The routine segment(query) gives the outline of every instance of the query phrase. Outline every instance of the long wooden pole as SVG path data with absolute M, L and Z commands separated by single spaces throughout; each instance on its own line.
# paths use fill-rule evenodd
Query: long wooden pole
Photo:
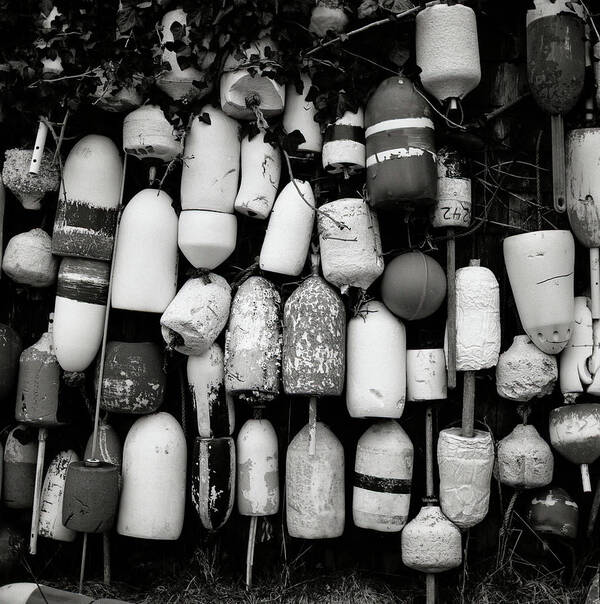
M 433 455 L 433 409 L 431 404 L 427 406 L 425 420 L 425 443 L 426 465 L 426 496 L 429 501 L 434 497 Z M 436 575 L 429 572 L 426 576 L 426 604 L 436 604 Z
M 29 553 L 34 556 L 37 552 L 37 541 L 39 529 L 39 523 L 41 500 L 41 495 L 43 476 L 43 472 L 45 456 L 46 442 L 48 431 L 46 427 L 40 427 L 38 431 L 38 446 L 36 468 L 35 482 L 32 515 L 29 549 Z
M 455 247 L 454 228 L 447 228 L 447 234 L 448 238 L 446 243 L 447 249 L 447 260 L 446 264 L 447 280 L 447 337 L 448 341 L 447 348 L 448 363 L 447 372 L 447 382 L 448 388 L 452 390 L 456 388 L 456 262 Z

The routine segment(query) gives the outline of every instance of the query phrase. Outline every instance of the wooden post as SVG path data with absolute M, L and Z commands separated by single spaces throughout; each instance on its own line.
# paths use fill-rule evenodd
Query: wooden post
M 41 499 L 41 495 L 43 476 L 43 471 L 45 455 L 46 442 L 48 431 L 46 427 L 40 427 L 38 431 L 38 445 L 36 469 L 32 516 L 29 549 L 29 553 L 34 556 L 37 552 L 37 540 L 39 528 L 39 522 Z
M 448 357 L 447 378 L 447 387 L 452 390 L 456 388 L 456 273 L 456 265 L 454 228 L 448 228 L 446 232 L 448 238 L 446 243 L 447 249 L 447 260 L 446 264 L 447 280 L 447 335 L 448 339 L 447 352 Z
M 429 501 L 434 497 L 433 457 L 433 410 L 432 405 L 428 405 L 426 410 L 425 433 L 426 476 L 426 496 Z M 426 576 L 426 604 L 436 604 L 436 575 L 429 572 Z
M 246 563 L 246 590 L 248 590 L 252 587 L 253 569 L 253 565 L 255 545 L 258 516 L 251 516 L 250 522 Z

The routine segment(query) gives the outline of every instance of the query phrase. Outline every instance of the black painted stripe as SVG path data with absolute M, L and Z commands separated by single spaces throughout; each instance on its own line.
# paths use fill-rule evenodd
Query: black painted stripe
M 356 487 L 367 490 L 385 493 L 402 494 L 410 494 L 411 488 L 411 479 L 384 478 L 366 475 L 355 471 L 353 485 Z
M 367 157 L 377 153 L 383 152 L 391 149 L 415 147 L 431 153 L 435 154 L 434 133 L 433 129 L 429 128 L 397 128 L 392 130 L 386 130 L 369 135 L 366 139 L 366 143 Z
M 364 144 L 365 138 L 364 130 L 362 127 L 338 124 L 330 124 L 326 129 L 324 135 L 324 143 L 328 143 L 334 141 L 349 140 Z
M 207 447 L 210 491 L 206 494 L 209 499 L 212 493 L 216 494 L 214 500 L 207 502 L 208 515 L 212 527 L 218 528 L 224 524 L 228 518 L 233 489 L 233 478 L 231 473 L 232 463 L 232 454 L 235 458 L 232 438 L 220 438 L 207 441 Z
M 86 259 L 64 258 L 61 263 L 58 276 L 57 289 L 57 296 L 88 303 L 103 305 L 107 303 L 110 266 L 107 262 Z
M 209 401 L 213 402 L 209 406 L 209 417 L 210 431 L 213 437 L 225 437 L 230 436 L 232 432 L 225 388 L 222 382 L 219 386 L 217 394 L 215 398 L 209 397 Z

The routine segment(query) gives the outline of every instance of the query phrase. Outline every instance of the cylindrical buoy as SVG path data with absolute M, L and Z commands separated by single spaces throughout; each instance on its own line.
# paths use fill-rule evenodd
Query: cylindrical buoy
M 279 492 L 278 449 L 277 436 L 271 423 L 265 419 L 248 419 L 241 428 L 237 438 L 237 504 L 238 512 L 244 516 L 266 516 L 276 514 L 279 509 Z
M 441 431 L 439 435 L 437 454 L 440 478 L 439 497 L 442 511 L 450 520 L 460 528 L 469 528 L 481 522 L 487 514 L 489 505 L 490 483 L 494 462 L 494 448 L 490 432 L 475 430 L 473 437 L 462 436 L 461 428 L 449 428 Z
M 313 102 L 306 99 L 311 89 L 312 85 L 310 78 L 307 74 L 301 74 L 301 89 L 299 89 L 295 83 L 289 83 L 286 88 L 286 102 L 283 117 L 283 126 L 286 132 L 290 133 L 298 129 L 306 140 L 298 145 L 298 151 L 305 152 L 320 153 L 322 149 L 322 137 L 319 123 L 315 121 L 316 110 Z
M 176 294 L 177 284 L 177 242 L 178 222 L 171 197 L 162 190 L 144 189 L 133 197 L 126 206 L 122 214 L 116 246 L 114 261 L 112 295 L 111 294 L 113 308 L 144 312 L 162 313 Z
M 120 474 L 122 465 L 122 445 L 114 428 L 104 420 L 100 419 L 97 436 L 97 449 L 94 454 L 93 447 L 93 432 L 90 436 L 85 448 L 84 459 L 92 459 L 96 457 L 101 461 L 115 465 Z
M 467 228 L 471 222 L 472 197 L 471 192 L 471 181 L 467 174 L 466 160 L 456 152 L 445 147 L 437 151 L 437 197 L 435 206 L 432 208 L 431 219 L 434 228 Z
M 270 213 L 276 198 L 281 172 L 281 155 L 278 148 L 265 141 L 265 136 L 262 131 L 252 137 L 246 135 L 241 141 L 241 183 L 234 204 L 235 211 L 250 217 L 265 220 Z
M 17 381 L 20 355 L 23 349 L 21 339 L 18 333 L 13 329 L 7 325 L 0 323 L 0 400 L 3 400 L 10 395 Z
M 444 349 L 419 349 L 406 351 L 406 390 L 407 400 L 413 402 L 442 400 L 447 398 L 447 379 L 444 353 Z
M 57 292 L 55 301 L 53 337 L 54 343 L 54 350 L 59 363 L 63 370 L 75 372 L 84 371 L 93 361 L 101 344 L 107 302 L 110 267 L 107 263 L 95 260 L 72 258 L 66 258 L 61 261 L 58 277 Z
M 235 395 L 263 400 L 272 400 L 279 392 L 281 353 L 281 299 L 278 291 L 270 281 L 261 277 L 251 276 L 239 286 L 231 305 L 229 322 L 225 337 L 225 385 L 227 392 Z
M 344 386 L 346 341 L 346 323 L 345 308 L 339 295 L 318 275 L 310 275 L 289 297 L 284 307 L 283 328 L 282 377 L 284 389 L 287 394 L 316 397 L 341 395 Z
M 71 256 L 108 261 L 112 256 L 122 177 L 122 164 L 117 147 L 108 137 L 97 135 L 87 135 L 75 144 L 65 161 L 52 237 L 52 253 L 61 256 Z
M 535 531 L 564 538 L 575 539 L 577 535 L 579 509 L 575 500 L 562 488 L 550 487 L 533 496 L 528 511 L 528 520 L 531 526 Z
M 192 500 L 200 519 L 202 525 L 206 530 L 216 531 L 226 523 L 232 511 L 235 497 L 236 459 L 235 443 L 233 438 L 227 437 L 219 438 L 196 438 L 192 469 Z
M 366 290 L 383 273 L 384 265 L 378 219 L 375 213 L 362 198 L 344 198 L 324 204 L 317 216 L 321 262 L 324 278 L 344 292 L 350 287 L 356 287 Z
M 2 261 L 2 269 L 11 279 L 17 283 L 34 287 L 49 287 L 55 283 L 58 269 L 58 259 L 52 255 L 51 246 L 51 238 L 46 232 L 38 227 L 27 232 L 16 235 L 9 240 Z
M 572 398 L 585 391 L 592 382 L 593 378 L 587 366 L 587 361 L 592 355 L 593 347 L 592 318 L 589 298 L 580 296 L 574 298 L 574 320 L 572 334 L 566 346 L 560 354 L 559 373 L 560 390 L 564 396 Z
M 293 276 L 300 275 L 307 258 L 314 221 L 315 209 L 315 198 L 309 182 L 295 179 L 285 186 L 276 199 L 269 221 L 260 253 L 259 263 L 262 270 Z
M 225 278 L 213 273 L 206 273 L 199 277 L 189 279 L 182 287 L 166 309 L 160 320 L 162 335 L 168 346 L 186 355 L 199 355 L 209 349 L 225 326 L 229 315 L 231 300 L 231 289 Z
M 179 538 L 183 525 L 185 503 L 187 447 L 182 428 L 175 418 L 167 413 L 162 412 L 139 418 L 129 431 L 124 445 L 123 458 L 123 484 L 116 532 L 126 536 L 149 539 L 175 540 Z
M 411 440 L 399 424 L 392 419 L 374 424 L 361 436 L 357 444 L 353 484 L 353 500 L 352 505 L 354 524 L 359 527 L 384 532 L 400 532 L 406 524 L 409 512 L 414 450 Z
M 344 451 L 341 442 L 324 423 L 316 422 L 316 448 L 314 454 L 307 454 L 309 447 L 309 424 L 305 425 L 289 444 L 286 456 L 286 516 L 288 532 L 292 537 L 310 539 L 334 538 L 343 535 L 345 519 L 344 468 Z
M 564 349 L 571 336 L 574 317 L 574 263 L 575 249 L 573 237 L 570 231 L 562 230 L 532 232 L 508 237 L 504 241 L 503 246 L 505 263 L 513 295 L 523 328 L 537 347 L 549 354 L 557 354 Z
M 30 509 L 33 503 L 38 443 L 36 431 L 23 426 L 16 426 L 8 435 L 4 449 L 4 462 L 2 482 L 2 502 L 8 509 Z
M 349 321 L 347 333 L 347 369 L 346 402 L 350 417 L 377 417 L 400 418 L 403 412 L 406 398 L 406 332 L 403 324 L 379 301 L 369 301 L 361 306 L 357 315 Z
M 325 131 L 322 152 L 322 166 L 328 172 L 334 174 L 354 175 L 365 169 L 366 155 L 363 109 L 359 107 L 356 112 L 347 111 L 333 123 L 329 124 Z
M 129 604 L 128 602 L 110 598 L 97 598 L 70 592 L 36 583 L 12 583 L 0 587 L 0 601 L 4 604 L 117 604 Z

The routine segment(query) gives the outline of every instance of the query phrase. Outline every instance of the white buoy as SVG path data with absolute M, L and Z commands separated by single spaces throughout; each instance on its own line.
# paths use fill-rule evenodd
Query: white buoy
M 447 378 L 444 353 L 444 349 L 420 349 L 406 351 L 406 386 L 407 400 L 413 402 L 443 400 L 447 398 Z
M 471 222 L 472 196 L 471 180 L 466 174 L 466 163 L 463 157 L 456 152 L 447 148 L 438 149 L 437 156 L 437 199 L 431 213 L 431 220 L 433 228 L 468 228 Z
M 286 103 L 283 118 L 283 127 L 288 134 L 298 129 L 304 137 L 305 141 L 298 145 L 298 150 L 302 152 L 307 152 L 320 153 L 322 149 L 322 137 L 319 123 L 315 121 L 316 111 L 315 107 L 312 101 L 306 100 L 312 85 L 310 78 L 307 74 L 301 74 L 301 80 L 302 88 L 299 93 L 294 83 L 289 83 L 286 88 Z
M 588 369 L 587 362 L 592 355 L 593 347 L 593 338 L 592 317 L 589 298 L 580 296 L 574 298 L 574 319 L 572 335 L 567 345 L 560 354 L 559 361 L 559 377 L 560 389 L 563 395 L 572 399 L 587 390 L 592 383 L 593 377 Z
M 34 287 L 49 287 L 56 282 L 59 259 L 52 255 L 51 247 L 52 239 L 46 232 L 38 227 L 27 232 L 21 233 L 11 238 L 8 243 L 2 259 L 2 269 L 11 279 L 17 283 Z
M 322 152 L 322 166 L 328 172 L 334 174 L 354 175 L 365 169 L 366 157 L 364 122 L 364 113 L 361 107 L 355 112 L 347 111 L 333 123 L 328 125 L 325 131 Z

